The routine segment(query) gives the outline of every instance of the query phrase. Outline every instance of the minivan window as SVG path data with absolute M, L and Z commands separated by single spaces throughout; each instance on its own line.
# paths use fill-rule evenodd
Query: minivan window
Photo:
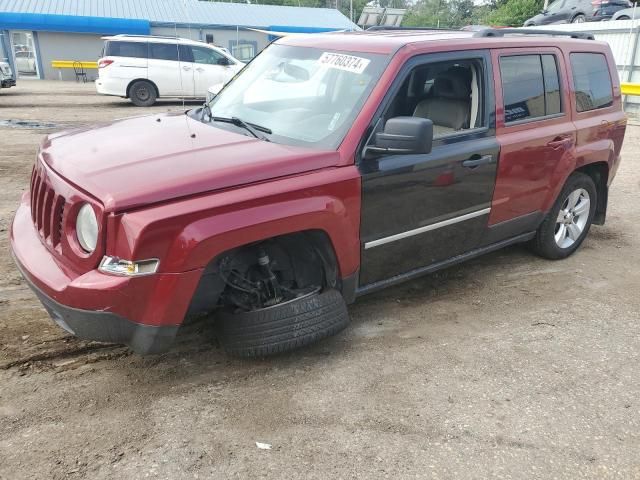
M 505 123 L 529 119 L 533 119 L 561 113 L 562 109 L 560 95 L 558 69 L 554 55 L 546 54 L 544 55 L 527 55 L 505 56 L 500 58 L 500 68 L 502 83 L 505 117 Z
M 105 49 L 105 56 L 131 57 L 136 58 L 147 58 L 147 42 L 134 42 L 112 41 L 107 41 Z
M 214 50 L 208 48 L 200 47 L 192 47 L 194 62 L 201 64 L 218 65 L 219 60 L 220 60 L 224 57 Z
M 179 58 L 178 53 L 178 44 L 150 43 L 149 46 L 149 59 L 165 60 L 174 61 L 178 61 Z
M 595 53 L 571 53 L 570 58 L 573 75 L 577 111 L 582 112 L 610 106 L 613 104 L 613 96 L 611 79 L 606 59 L 603 54 Z

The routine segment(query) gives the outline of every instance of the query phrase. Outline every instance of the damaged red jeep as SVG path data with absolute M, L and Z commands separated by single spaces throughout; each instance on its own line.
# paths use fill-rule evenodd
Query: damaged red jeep
M 16 213 L 11 232 L 12 249 L 19 269 L 58 325 L 81 338 L 128 344 L 137 353 L 154 353 L 168 350 L 186 315 L 213 311 L 221 342 L 231 355 L 264 356 L 306 345 L 342 330 L 349 322 L 346 305 L 362 295 L 515 243 L 528 242 L 535 253 L 552 260 L 569 256 L 582 244 L 592 224 L 604 224 L 610 185 L 618 167 L 626 123 L 615 64 L 609 47 L 582 34 L 487 29 L 478 32 L 385 30 L 288 37 L 273 43 L 252 62 L 208 104 L 181 114 L 157 114 L 49 135 L 39 150 L 29 188 Z

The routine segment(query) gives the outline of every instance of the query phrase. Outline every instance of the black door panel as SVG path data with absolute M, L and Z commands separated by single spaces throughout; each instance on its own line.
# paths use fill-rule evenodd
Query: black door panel
M 477 246 L 486 229 L 489 209 L 493 193 L 499 149 L 498 141 L 486 131 L 479 135 L 470 133 L 468 139 L 438 146 L 428 155 L 400 155 L 383 157 L 377 160 L 363 160 L 360 166 L 363 175 L 361 231 L 362 251 L 361 284 L 371 283 L 463 253 Z M 423 231 L 428 225 L 437 227 Z M 482 209 L 487 212 L 475 217 Z

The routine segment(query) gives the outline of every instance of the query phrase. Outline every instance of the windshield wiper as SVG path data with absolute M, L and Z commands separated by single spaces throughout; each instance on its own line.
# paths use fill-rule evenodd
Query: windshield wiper
M 237 117 L 225 117 L 215 116 L 209 115 L 210 119 L 217 122 L 221 122 L 230 123 L 236 126 L 243 128 L 252 134 L 256 138 L 267 141 L 271 141 L 268 138 L 258 132 L 263 132 L 268 134 L 272 134 L 272 130 L 266 127 L 261 126 L 246 122 L 241 119 Z

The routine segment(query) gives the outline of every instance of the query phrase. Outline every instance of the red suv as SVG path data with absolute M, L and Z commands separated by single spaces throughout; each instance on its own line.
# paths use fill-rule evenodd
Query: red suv
M 59 326 L 82 338 L 127 344 L 139 354 L 166 351 L 187 315 L 215 311 L 221 342 L 230 353 L 245 356 L 268 355 L 304 345 L 342 330 L 348 323 L 347 305 L 359 296 L 515 243 L 528 242 L 536 253 L 551 260 L 567 257 L 581 245 L 592 223 L 604 224 L 609 187 L 618 167 L 626 124 L 615 63 L 609 47 L 586 35 L 490 28 L 479 32 L 389 30 L 286 37 L 269 46 L 207 105 L 181 114 L 156 114 L 50 135 L 43 141 L 33 170 L 30 192 L 24 195 L 13 222 L 11 240 L 18 267 Z

